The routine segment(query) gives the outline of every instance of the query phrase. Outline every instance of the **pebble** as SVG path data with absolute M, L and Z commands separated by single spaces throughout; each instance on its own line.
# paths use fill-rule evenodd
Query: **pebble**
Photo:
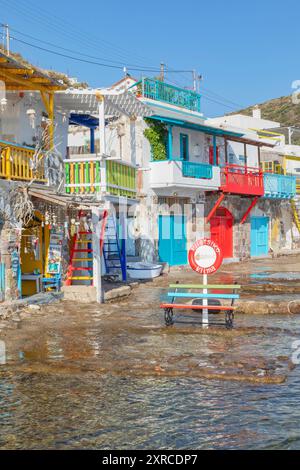
M 41 308 L 39 305 L 35 304 L 31 304 L 26 307 L 30 310 L 38 311 L 42 309 Z

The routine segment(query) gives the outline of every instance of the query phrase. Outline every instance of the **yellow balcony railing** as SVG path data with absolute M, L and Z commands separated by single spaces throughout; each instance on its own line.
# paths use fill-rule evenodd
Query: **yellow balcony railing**
M 28 147 L 20 146 L 16 144 L 0 140 L 0 178 L 9 180 L 30 181 L 34 180 L 40 182 L 46 182 L 44 167 L 41 160 L 38 165 L 34 165 L 34 154 L 35 150 Z M 34 166 L 39 168 L 34 169 Z

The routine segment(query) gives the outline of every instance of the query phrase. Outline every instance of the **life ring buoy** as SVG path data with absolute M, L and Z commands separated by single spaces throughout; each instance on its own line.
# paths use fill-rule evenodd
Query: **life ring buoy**
M 194 243 L 194 245 L 190 248 L 188 256 L 189 264 L 193 270 L 200 274 L 214 274 L 220 267 L 222 263 L 223 259 L 223 255 L 221 249 L 217 243 L 210 239 L 201 239 Z

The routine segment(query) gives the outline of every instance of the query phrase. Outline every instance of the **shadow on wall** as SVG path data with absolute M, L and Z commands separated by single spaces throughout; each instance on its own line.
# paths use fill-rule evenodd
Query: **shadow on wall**
M 152 262 L 156 261 L 157 256 L 156 255 L 155 244 L 154 246 L 153 240 L 147 239 L 140 239 L 139 242 L 139 251 L 142 261 L 148 262 Z
M 48 181 L 49 186 L 58 187 L 61 185 L 64 180 L 64 170 L 62 156 L 56 152 L 52 152 L 48 154 L 48 158 L 45 161 L 45 176 Z

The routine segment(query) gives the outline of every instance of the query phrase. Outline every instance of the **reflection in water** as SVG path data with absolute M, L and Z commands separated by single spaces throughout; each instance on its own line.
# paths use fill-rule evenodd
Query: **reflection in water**
M 150 449 L 221 448 L 300 448 L 300 410 L 298 406 L 300 389 L 298 369 L 292 369 L 289 360 L 292 342 L 300 336 L 300 318 L 279 316 L 243 317 L 237 320 L 237 327 L 233 332 L 217 329 L 203 330 L 198 326 L 185 325 L 167 329 L 163 325 L 162 316 L 158 307 L 158 289 L 154 292 L 146 287 L 139 287 L 139 301 L 132 299 L 117 305 L 98 306 L 94 305 L 75 306 L 67 303 L 45 308 L 46 315 L 35 314 L 18 329 L 6 335 L 8 363 L 0 368 L 0 447 L 6 449 L 37 448 Z M 288 380 L 283 384 L 265 383 L 282 377 Z M 206 380 L 207 374 L 217 374 L 218 380 Z M 259 383 L 250 383 L 253 378 Z

